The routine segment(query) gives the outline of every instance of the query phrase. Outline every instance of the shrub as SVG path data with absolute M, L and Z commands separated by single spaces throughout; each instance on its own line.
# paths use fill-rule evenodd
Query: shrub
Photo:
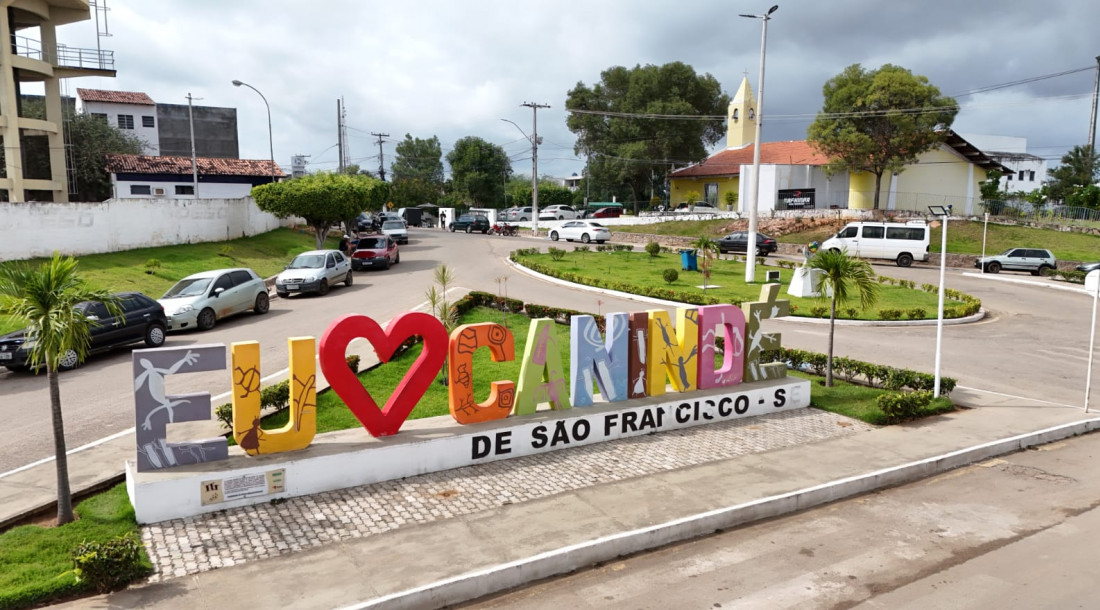
M 561 261 L 564 257 L 566 253 L 565 250 L 553 247 L 548 248 L 548 253 L 553 261 Z
M 926 391 L 915 391 L 913 392 L 897 392 L 885 394 L 878 397 L 877 402 L 878 406 L 890 420 L 896 422 L 909 420 L 920 416 L 922 410 L 930 404 L 932 397 L 932 392 Z
M 829 312 L 828 308 L 821 306 L 815 306 L 810 309 L 810 316 L 820 318 L 827 316 Z
M 152 275 L 161 267 L 161 260 L 154 258 L 150 258 L 144 263 L 145 269 L 145 273 Z
M 215 409 L 215 414 L 216 418 L 227 431 L 232 431 L 232 426 L 233 416 L 231 403 L 227 403 L 219 406 Z
M 938 287 L 935 285 L 927 283 L 921 284 L 921 289 L 926 292 L 934 293 L 938 292 Z
M 855 308 L 848 307 L 844 311 L 848 318 L 854 319 L 858 317 L 859 311 Z
M 354 354 L 346 356 L 346 361 L 353 374 L 358 374 L 360 361 L 360 356 Z
M 78 582 L 86 582 L 99 593 L 105 593 L 122 588 L 129 583 L 144 575 L 148 571 L 142 557 L 142 545 L 131 532 L 103 543 L 84 541 L 72 551 L 74 570 Z
M 285 380 L 281 382 L 267 387 L 261 390 L 261 409 L 268 408 L 283 409 L 289 405 L 289 380 Z
M 905 312 L 908 319 L 913 320 L 920 320 L 926 318 L 926 311 L 922 308 L 910 308 Z
M 649 255 L 651 257 L 657 257 L 661 253 L 662 249 L 660 245 L 655 241 L 650 241 L 645 245 L 645 250 Z
M 578 245 L 574 247 L 574 252 L 584 252 L 586 253 L 591 251 L 590 246 L 584 245 Z M 602 251 L 603 246 L 599 246 L 598 249 Z
M 885 320 L 896 320 L 900 319 L 901 315 L 901 311 L 897 309 L 880 309 L 879 314 L 880 319 Z
M 678 270 L 674 269 L 667 269 L 663 271 L 663 278 L 666 283 L 670 285 L 678 280 L 679 274 Z

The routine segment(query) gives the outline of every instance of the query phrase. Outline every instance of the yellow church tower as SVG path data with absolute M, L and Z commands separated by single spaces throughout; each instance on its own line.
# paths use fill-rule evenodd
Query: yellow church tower
M 736 94 L 731 101 L 728 108 L 727 149 L 739 149 L 753 143 L 755 135 L 756 119 L 756 101 L 747 77 L 744 77 Z

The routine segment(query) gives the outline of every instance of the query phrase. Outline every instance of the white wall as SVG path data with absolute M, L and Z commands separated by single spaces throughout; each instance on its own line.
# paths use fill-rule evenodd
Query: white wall
M 118 129 L 118 114 L 133 115 L 134 125 L 134 130 L 119 129 L 123 132 L 136 135 L 145 142 L 144 155 L 159 156 L 160 154 L 156 107 L 151 105 L 129 104 L 98 102 L 80 102 L 84 113 L 107 113 L 107 122 L 113 128 Z M 154 126 L 150 128 L 143 127 L 143 116 L 151 116 L 154 120 Z
M 0 260 L 15 260 L 49 256 L 55 251 L 70 255 L 112 252 L 137 248 L 200 242 L 219 241 L 264 233 L 289 224 L 258 208 L 251 198 L 229 199 L 189 199 L 159 198 L 143 199 L 110 200 L 100 203 L 0 203 Z
M 136 180 L 130 181 L 118 181 L 115 174 L 111 174 L 115 199 L 155 199 L 160 200 L 165 198 L 194 199 L 195 196 L 183 194 L 177 195 L 175 189 L 177 185 L 190 187 L 194 185 L 191 180 L 176 182 L 160 182 Z M 252 184 L 204 182 L 199 181 L 198 190 L 198 198 L 205 199 L 234 199 L 250 197 Z M 131 195 L 131 185 L 142 185 L 150 187 L 151 195 Z M 164 194 L 160 196 L 155 195 L 157 189 L 163 189 Z M 208 179 L 217 177 L 207 176 Z

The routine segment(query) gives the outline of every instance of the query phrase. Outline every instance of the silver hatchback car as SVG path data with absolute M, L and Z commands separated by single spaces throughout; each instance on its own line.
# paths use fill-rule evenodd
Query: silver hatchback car
M 975 268 L 982 268 L 989 273 L 998 273 L 1002 270 L 1027 271 L 1036 276 L 1040 275 L 1047 269 L 1052 270 L 1056 269 L 1056 258 L 1050 250 L 1031 248 L 1012 248 L 997 255 L 980 258 L 975 261 Z
M 212 329 L 218 319 L 249 310 L 257 314 L 266 314 L 270 307 L 269 298 L 265 282 L 253 270 L 244 268 L 208 271 L 194 274 L 179 281 L 158 300 L 167 315 L 169 331 L 194 328 L 206 330 Z

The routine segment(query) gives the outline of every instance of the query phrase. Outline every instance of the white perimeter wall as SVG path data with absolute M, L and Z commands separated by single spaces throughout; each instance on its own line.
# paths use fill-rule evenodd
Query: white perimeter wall
M 273 215 L 260 210 L 251 198 L 225 199 L 192 199 L 159 198 L 111 200 L 100 203 L 0 203 L 0 260 L 6 261 L 51 256 L 55 250 L 70 255 L 112 252 L 145 247 L 228 240 L 263 233 L 290 224 L 292 219 L 282 221 Z

